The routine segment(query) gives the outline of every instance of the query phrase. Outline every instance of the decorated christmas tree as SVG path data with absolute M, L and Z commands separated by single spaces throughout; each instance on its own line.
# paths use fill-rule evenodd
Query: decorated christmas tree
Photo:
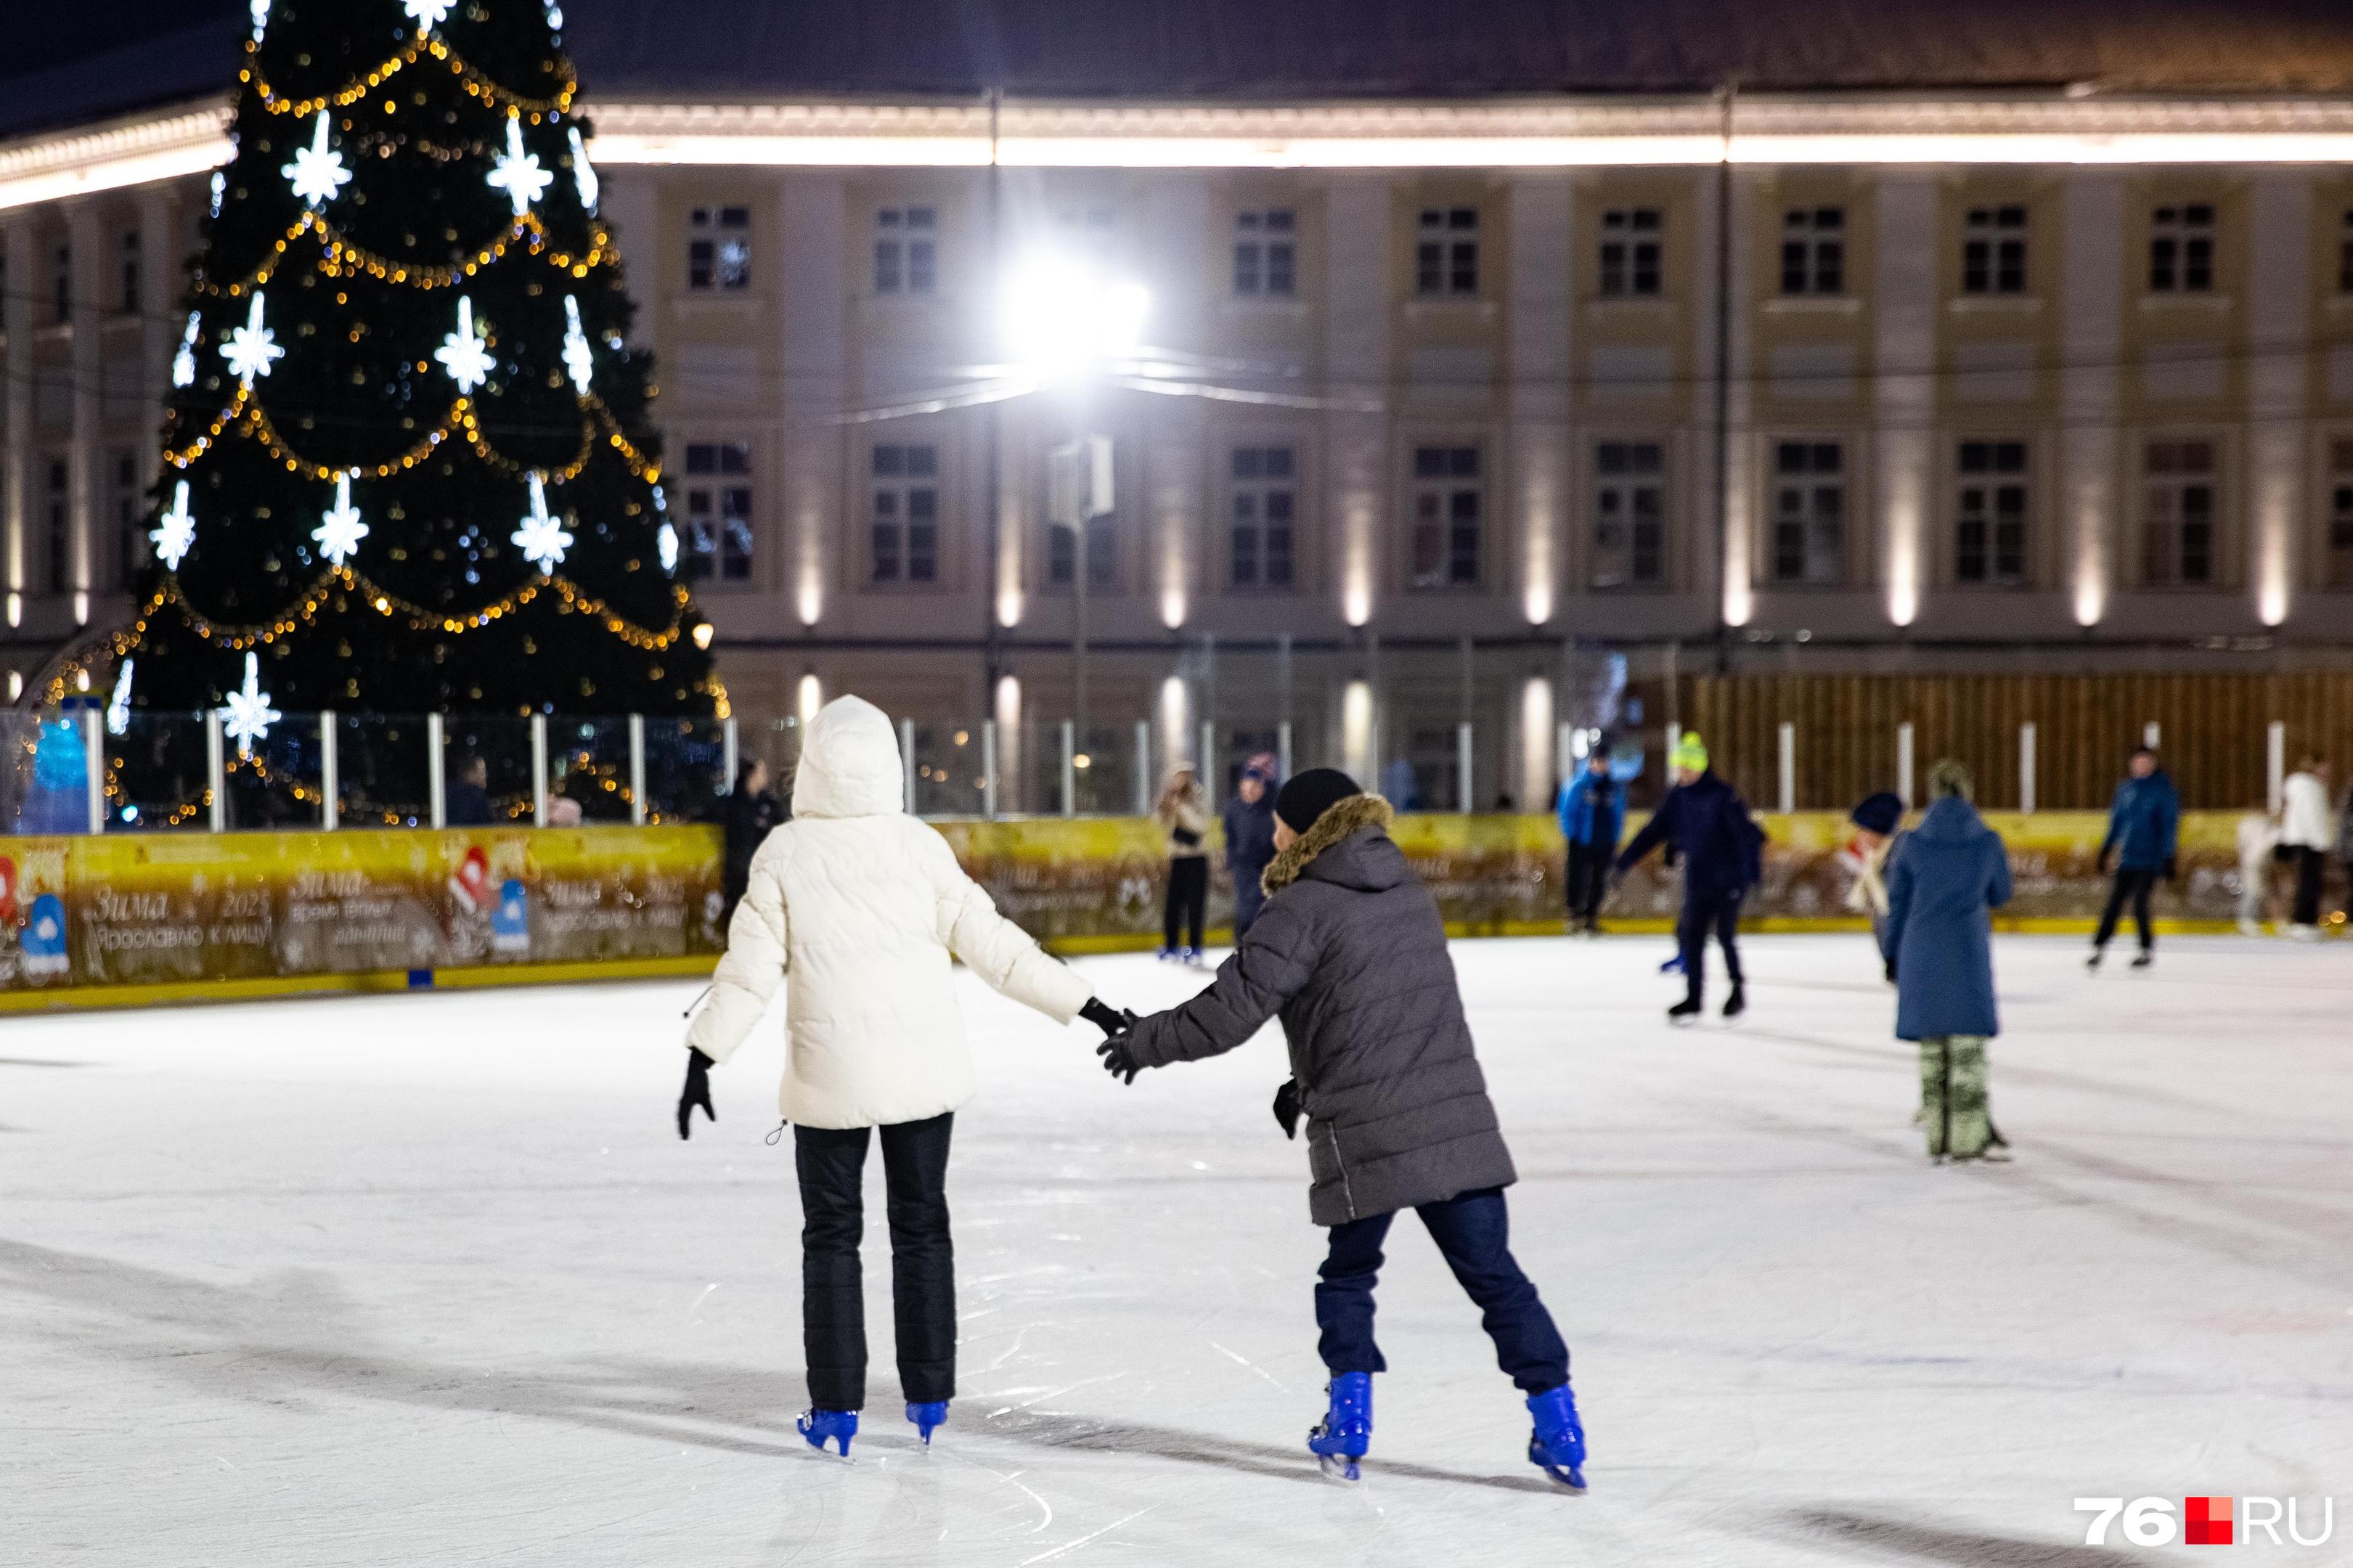
M 153 564 L 137 622 L 121 641 L 136 664 L 130 701 L 153 710 L 212 708 L 258 689 L 278 710 L 710 714 L 723 700 L 707 649 L 709 630 L 677 578 L 678 537 L 665 515 L 655 439 L 646 420 L 649 362 L 625 345 L 631 310 L 584 139 L 554 0 L 252 0 L 254 25 L 236 99 L 233 160 L 217 176 L 179 355 L 152 529 Z

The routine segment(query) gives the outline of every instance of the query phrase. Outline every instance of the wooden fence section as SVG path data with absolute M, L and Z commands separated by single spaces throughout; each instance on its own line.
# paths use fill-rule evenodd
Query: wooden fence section
M 2306 750 L 2333 759 L 2337 791 L 2353 770 L 2353 672 L 2253 675 L 2163 674 L 1696 676 L 1684 678 L 1678 697 L 1682 725 L 1703 734 L 1718 766 L 1761 808 L 1778 804 L 1781 724 L 1793 724 L 1795 805 L 1799 809 L 1840 809 L 1873 792 L 1898 788 L 1900 727 L 1912 725 L 1915 795 L 1925 800 L 1927 769 L 1936 759 L 1954 756 L 1973 769 L 1980 803 L 1990 809 L 2020 810 L 2021 727 L 2034 725 L 2036 808 L 2059 810 L 2103 808 L 2148 725 L 2156 725 L 2165 763 L 2190 809 L 2237 810 L 2263 804 L 2269 786 L 2269 730 L 2274 721 L 2284 725 L 2284 766 L 2292 771 Z

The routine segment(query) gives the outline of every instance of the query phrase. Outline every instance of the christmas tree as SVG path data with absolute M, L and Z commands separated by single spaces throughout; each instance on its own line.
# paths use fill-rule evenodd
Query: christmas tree
M 610 230 L 596 218 L 597 189 L 554 0 L 252 0 L 254 22 L 234 110 L 235 158 L 220 174 L 190 295 L 153 518 L 153 562 L 142 607 L 121 650 L 136 658 L 132 704 L 155 710 L 213 708 L 248 685 L 247 654 L 257 654 L 259 685 L 279 710 L 711 714 L 724 701 L 707 651 L 710 631 L 677 579 L 678 537 L 664 514 L 656 442 L 646 419 L 649 363 L 625 345 L 631 312 Z

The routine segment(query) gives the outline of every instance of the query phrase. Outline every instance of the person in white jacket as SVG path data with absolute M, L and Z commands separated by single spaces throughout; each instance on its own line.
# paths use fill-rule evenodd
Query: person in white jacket
M 2327 856 L 2337 837 L 2330 803 L 2327 762 L 2315 754 L 2306 754 L 2299 770 L 2284 781 L 2280 843 L 2294 858 L 2296 871 L 2291 936 L 2301 941 L 2318 941 L 2321 892 Z
M 953 1250 L 944 1184 L 954 1114 L 974 1093 L 975 1075 L 955 994 L 950 959 L 960 959 L 994 989 L 1066 1025 L 1082 1016 L 1112 1034 L 1131 1020 L 1096 1001 L 1088 984 L 997 911 L 987 893 L 963 871 L 943 836 L 902 809 L 903 764 L 891 721 L 873 705 L 847 695 L 825 706 L 809 725 L 792 794 L 792 819 L 770 832 L 755 854 L 712 991 L 688 1029 L 689 1071 L 677 1118 L 682 1138 L 696 1105 L 711 1115 L 707 1068 L 728 1059 L 760 1021 L 780 983 L 786 984 L 788 1051 L 778 1106 L 793 1128 L 803 1215 L 804 1336 L 811 1407 L 797 1425 L 813 1447 L 833 1439 L 846 1457 L 864 1400 L 867 1355 L 861 1285 L 862 1170 L 872 1129 L 880 1128 L 892 1247 L 897 1359 L 908 1415 L 927 1444 L 954 1394 L 955 1333 Z

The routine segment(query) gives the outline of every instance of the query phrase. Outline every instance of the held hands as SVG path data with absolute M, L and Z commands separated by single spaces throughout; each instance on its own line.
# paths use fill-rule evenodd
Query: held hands
M 1143 1068 L 1130 1052 L 1130 1031 L 1139 1019 L 1132 1010 L 1122 1008 L 1115 1012 L 1098 998 L 1092 998 L 1081 1010 L 1080 1016 L 1102 1028 L 1107 1038 L 1096 1048 L 1104 1068 L 1113 1079 L 1122 1079 L 1131 1086 Z
M 1303 1110 L 1301 1092 L 1296 1079 L 1286 1081 L 1276 1092 L 1272 1104 L 1274 1117 L 1289 1140 L 1295 1140 L 1297 1124 Z
M 1108 1038 L 1096 1049 L 1105 1071 L 1114 1078 L 1132 1086 L 1144 1066 L 1132 1055 L 1132 1035 L 1123 1032 Z
M 715 1113 L 712 1109 L 708 1074 L 712 1059 L 698 1049 L 689 1047 L 689 1060 L 684 1085 L 677 1110 L 677 1126 L 681 1141 L 689 1139 L 691 1110 L 699 1107 L 707 1118 L 715 1124 Z
M 1107 1037 L 1123 1032 L 1137 1021 L 1137 1016 L 1126 1009 L 1114 1011 L 1099 998 L 1091 998 L 1079 1012 L 1080 1017 L 1097 1026 Z

